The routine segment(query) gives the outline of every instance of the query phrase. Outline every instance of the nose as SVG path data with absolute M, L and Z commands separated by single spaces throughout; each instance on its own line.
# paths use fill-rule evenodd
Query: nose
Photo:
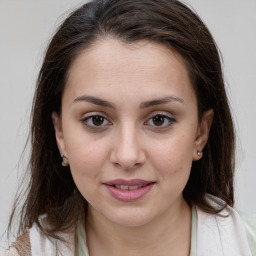
M 140 166 L 145 162 L 146 158 L 146 156 L 143 148 L 140 144 L 140 137 L 138 133 L 135 128 L 130 127 L 126 126 L 126 127 L 119 128 L 121 129 L 115 135 L 114 141 L 113 139 L 113 148 L 110 157 L 110 161 L 115 165 L 127 170 L 136 168 Z

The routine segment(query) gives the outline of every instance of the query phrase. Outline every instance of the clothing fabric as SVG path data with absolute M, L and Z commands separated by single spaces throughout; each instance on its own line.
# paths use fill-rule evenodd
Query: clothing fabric
M 207 214 L 199 209 L 197 209 L 198 222 L 197 229 L 197 256 L 217 256 L 252 256 L 256 255 L 255 251 L 256 247 L 256 240 L 249 242 L 248 236 L 246 232 L 246 227 L 243 222 L 239 214 L 233 209 L 228 207 L 220 213 L 225 216 L 229 214 L 228 217 L 219 216 L 217 215 Z M 256 228 L 253 233 L 256 234 Z
M 194 206 L 192 209 L 191 245 L 190 256 L 256 256 L 256 215 L 252 215 L 241 213 L 239 213 L 231 207 L 227 207 L 217 215 L 209 214 Z M 57 234 L 69 243 L 67 244 L 55 239 L 49 239 L 44 236 L 35 223 L 29 231 L 29 239 L 26 243 L 31 245 L 30 249 L 25 252 L 18 249 L 23 246 L 13 246 L 1 256 L 61 256 L 89 256 L 88 248 L 86 242 L 86 235 L 84 221 L 80 219 L 77 224 L 76 232 L 65 233 Z
M 59 234 L 64 240 L 68 242 L 68 244 L 56 239 L 46 239 L 45 237 L 36 225 L 33 225 L 33 226 L 30 231 L 31 254 L 33 256 L 57 256 L 61 255 L 66 256 L 74 256 L 75 254 L 75 249 L 76 245 L 75 241 L 75 237 L 74 233 L 63 233 Z
M 244 215 L 247 217 L 243 221 L 239 214 L 231 207 L 226 207 L 219 215 L 215 215 L 206 213 L 197 207 L 193 207 L 192 210 L 191 244 L 190 256 L 256 256 L 256 215 Z M 80 222 L 77 230 L 78 244 L 78 248 L 76 256 L 89 256 L 88 248 L 86 244 L 86 235 L 83 222 Z
M 76 256 L 89 256 L 88 248 L 86 242 L 86 234 L 84 226 L 85 226 L 83 220 L 80 220 L 78 224 L 77 230 L 78 244 L 78 248 L 76 254 Z M 192 218 L 191 237 L 191 245 L 190 256 L 196 256 L 197 238 L 196 232 L 197 228 L 197 216 L 196 209 L 194 206 L 192 209 Z

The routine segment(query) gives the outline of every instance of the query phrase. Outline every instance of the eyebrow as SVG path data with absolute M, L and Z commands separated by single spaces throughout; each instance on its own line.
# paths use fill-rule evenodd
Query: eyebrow
M 149 107 L 174 102 L 184 103 L 184 100 L 175 96 L 167 96 L 167 97 L 156 99 L 155 99 L 141 103 L 140 105 L 140 109 L 148 108 Z M 100 106 L 107 107 L 114 109 L 116 108 L 114 104 L 103 99 L 97 97 L 84 95 L 83 96 L 77 97 L 73 102 L 73 103 L 77 102 L 84 101 Z
M 73 103 L 77 102 L 84 101 L 97 105 L 105 107 L 107 107 L 115 109 L 115 105 L 107 101 L 96 97 L 83 95 L 84 96 L 77 97 L 74 101 Z
M 174 102 L 184 103 L 184 100 L 175 96 L 167 96 L 167 97 L 156 99 L 155 99 L 141 103 L 140 106 L 141 109 L 147 108 L 153 106 L 159 105 L 161 104 L 165 104 L 169 103 Z

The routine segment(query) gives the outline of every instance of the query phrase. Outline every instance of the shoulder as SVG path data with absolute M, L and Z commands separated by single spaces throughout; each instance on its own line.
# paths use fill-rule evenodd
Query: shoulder
M 38 226 L 35 222 L 32 227 L 30 229 L 30 234 L 31 252 L 33 256 L 58 255 L 72 256 L 75 255 L 75 245 L 76 247 L 75 238 L 75 230 L 72 229 L 68 231 L 64 232 L 56 232 L 56 236 L 58 236 L 58 238 L 54 238 L 49 236 L 46 236 Z M 46 220 L 47 220 L 45 216 L 42 216 L 39 220 L 41 225 L 48 225 Z
M 44 234 L 37 224 L 35 222 L 30 229 L 25 233 L 19 237 L 17 239 L 9 248 L 4 254 L 0 256 L 32 256 L 59 255 L 71 256 L 75 255 L 75 234 L 74 229 L 66 232 L 60 232 L 56 233 L 60 239 L 50 237 Z M 47 225 L 46 216 L 39 217 L 40 224 L 44 226 Z
M 27 232 L 17 238 L 17 240 L 13 243 L 12 244 L 6 252 L 4 252 L 3 256 L 31 256 L 31 248 L 30 241 L 29 232 Z
M 243 221 L 247 236 L 249 243 L 253 253 L 255 253 L 252 255 L 256 255 L 256 214 L 250 214 L 239 211 L 240 212 L 238 212 L 241 217 L 242 221 Z
M 240 215 L 242 220 L 244 224 L 248 230 L 249 231 L 256 234 L 256 214 L 251 214 L 240 211 L 238 211 L 239 215 Z
M 255 227 L 256 221 L 255 216 L 247 214 L 241 214 L 233 208 L 227 205 L 219 214 L 210 214 L 205 212 L 197 207 L 198 226 L 198 239 L 200 246 L 203 250 L 204 253 L 206 253 L 210 246 L 213 252 L 219 252 L 211 255 L 256 255 L 256 254 L 252 254 L 256 250 L 255 246 L 256 244 L 256 231 Z M 208 196 L 208 198 L 216 208 L 223 205 L 223 201 L 222 200 L 212 196 Z M 243 254 L 237 254 L 237 252 L 243 252 Z M 205 254 L 199 254 L 200 255 L 207 255 Z

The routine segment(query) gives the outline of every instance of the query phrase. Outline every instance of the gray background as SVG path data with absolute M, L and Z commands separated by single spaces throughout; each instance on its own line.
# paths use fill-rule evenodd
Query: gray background
M 70 9 L 78 6 L 85 1 L 74 0 L 0 0 L 0 123 L 0 168 L 1 172 L 0 185 L 0 237 L 6 228 L 11 209 L 12 202 L 17 188 L 17 182 L 25 166 L 17 164 L 25 144 L 29 126 L 29 115 L 36 77 L 41 63 L 44 51 L 49 39 L 57 25 L 66 17 Z M 256 157 L 255 143 L 256 139 L 256 105 L 255 101 L 256 85 L 256 0 L 217 0 L 213 1 L 207 0 L 186 0 L 184 1 L 195 9 L 208 26 L 216 40 L 223 55 L 225 76 L 228 86 L 228 91 L 234 116 L 237 134 L 237 157 L 235 198 L 237 207 L 243 211 L 256 212 L 256 170 L 253 162 Z M 6 236 L 2 236 L 0 244 L 0 253 L 7 245 Z

